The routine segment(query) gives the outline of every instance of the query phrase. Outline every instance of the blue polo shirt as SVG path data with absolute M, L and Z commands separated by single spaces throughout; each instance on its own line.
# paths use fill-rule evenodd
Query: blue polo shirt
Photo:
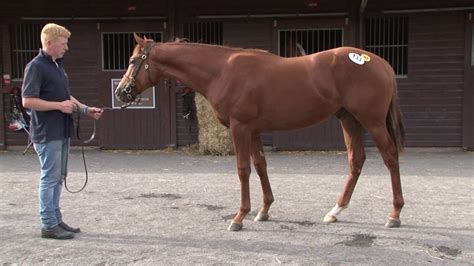
M 25 68 L 22 90 L 22 97 L 29 98 L 39 98 L 48 101 L 53 101 L 60 102 L 66 100 L 70 100 L 70 94 L 68 78 L 63 66 L 63 59 L 56 59 L 56 64 L 52 59 L 52 57 L 40 49 L 39 53 L 34 59 L 29 62 Z M 62 139 L 71 137 L 74 129 L 72 115 L 64 113 L 58 110 L 42 111 L 31 110 L 30 132 L 33 143 L 45 143 L 49 141 Z

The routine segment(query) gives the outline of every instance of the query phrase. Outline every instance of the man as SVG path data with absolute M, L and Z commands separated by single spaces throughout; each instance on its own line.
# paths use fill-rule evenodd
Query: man
M 63 56 L 68 50 L 68 39 L 71 34 L 67 29 L 59 25 L 51 23 L 44 26 L 41 32 L 42 48 L 34 59 L 28 63 L 25 69 L 22 91 L 22 102 L 24 107 L 31 110 L 31 119 L 30 126 L 31 138 L 40 161 L 41 173 L 39 185 L 39 207 L 41 222 L 41 234 L 42 238 L 65 239 L 72 239 L 75 233 L 79 233 L 81 229 L 71 227 L 63 221 L 60 208 L 60 199 L 63 181 L 67 174 L 67 163 L 69 150 L 70 138 L 74 132 L 72 114 L 74 110 L 79 111 L 95 119 L 99 119 L 103 113 L 100 108 L 86 106 L 71 96 L 66 72 L 63 67 Z

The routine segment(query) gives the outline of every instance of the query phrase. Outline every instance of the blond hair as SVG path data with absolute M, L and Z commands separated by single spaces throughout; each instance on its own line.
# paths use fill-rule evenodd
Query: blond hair
M 51 23 L 47 23 L 43 28 L 41 32 L 41 41 L 43 46 L 45 46 L 47 41 L 49 40 L 53 41 L 55 40 L 59 37 L 63 37 L 68 38 L 71 36 L 71 32 L 64 27 L 57 24 Z

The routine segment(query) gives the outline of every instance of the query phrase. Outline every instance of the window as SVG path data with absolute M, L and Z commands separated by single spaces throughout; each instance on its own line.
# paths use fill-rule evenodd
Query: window
M 279 55 L 285 57 L 292 57 L 306 55 L 342 46 L 343 44 L 343 29 L 310 29 L 308 30 L 279 30 Z
M 12 71 L 11 71 L 13 79 L 22 79 L 25 66 L 30 61 L 36 56 L 38 52 L 41 47 L 40 32 L 40 24 L 15 24 L 10 26 L 10 40 L 11 44 L 12 58 Z
M 102 56 L 103 70 L 118 70 L 122 71 L 127 69 L 129 63 L 129 59 L 132 53 L 135 46 L 135 41 L 132 32 L 128 33 L 102 33 Z M 144 36 L 157 42 L 162 42 L 162 32 L 139 32 L 137 35 Z
M 365 49 L 382 57 L 390 63 L 397 75 L 407 75 L 408 39 L 408 17 L 374 17 L 366 19 L 366 28 Z
M 196 22 L 192 23 L 184 23 L 184 36 L 191 42 L 210 44 L 221 45 L 223 44 L 223 26 L 222 22 Z

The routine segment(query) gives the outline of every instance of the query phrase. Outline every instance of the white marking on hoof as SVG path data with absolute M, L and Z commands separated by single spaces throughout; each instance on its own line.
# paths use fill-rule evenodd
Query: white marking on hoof
M 231 223 L 227 229 L 229 231 L 238 231 L 242 230 L 243 226 L 242 224 L 239 224 L 232 222 Z
M 324 223 L 333 223 L 337 221 L 337 218 L 334 216 L 330 215 L 326 215 L 323 220 Z
M 396 228 L 400 227 L 401 224 L 401 220 L 399 219 L 394 218 L 390 217 L 389 216 L 387 223 L 386 221 L 385 227 L 390 228 Z
M 332 223 L 337 221 L 337 219 L 336 215 L 340 214 L 342 210 L 346 209 L 348 206 L 348 205 L 341 207 L 337 204 L 336 204 L 331 211 L 329 211 L 326 215 L 323 220 L 326 223 Z
M 254 221 L 267 221 L 269 219 L 269 215 L 267 214 L 262 214 L 260 211 L 254 219 Z

